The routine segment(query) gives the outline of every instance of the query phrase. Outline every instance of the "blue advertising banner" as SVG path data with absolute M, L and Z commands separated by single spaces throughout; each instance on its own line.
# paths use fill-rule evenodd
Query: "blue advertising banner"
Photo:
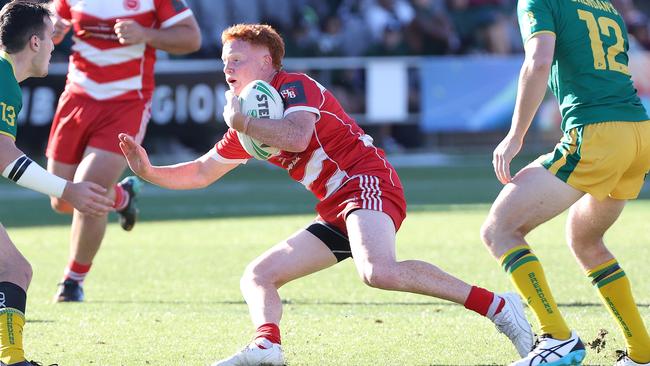
M 421 76 L 422 99 L 421 104 L 421 126 L 424 132 L 470 132 L 503 129 L 509 126 L 515 101 L 518 75 L 523 59 L 523 54 L 510 57 L 449 57 L 428 59 L 422 63 Z
M 515 103 L 519 70 L 523 61 L 523 54 L 509 57 L 488 56 L 429 58 L 421 63 L 421 129 L 427 133 L 450 132 L 476 132 L 508 129 Z M 650 110 L 650 72 L 650 52 L 630 51 L 629 65 L 638 94 L 646 109 Z M 532 128 L 551 129 L 559 129 L 561 121 L 558 105 L 552 94 L 548 93 L 537 114 Z

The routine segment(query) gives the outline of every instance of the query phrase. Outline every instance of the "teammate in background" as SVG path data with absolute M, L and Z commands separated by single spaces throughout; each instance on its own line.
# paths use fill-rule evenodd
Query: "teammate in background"
M 380 289 L 418 293 L 455 302 L 488 318 L 512 340 L 520 354 L 524 355 L 532 346 L 532 332 L 525 318 L 519 297 L 515 294 L 498 295 L 476 286 L 471 286 L 428 263 L 415 260 L 397 261 L 395 254 L 395 236 L 406 214 L 406 205 L 401 184 L 396 172 L 386 159 L 382 150 L 373 146 L 372 139 L 347 115 L 333 95 L 320 84 L 306 75 L 282 71 L 284 42 L 274 29 L 266 25 L 239 24 L 222 32 L 224 72 L 230 90 L 226 93 L 227 103 L 224 109 L 224 118 L 230 129 L 211 151 L 196 160 L 171 166 L 152 166 L 144 149 L 130 136 L 120 133 L 120 145 L 132 170 L 147 181 L 171 189 L 193 189 L 207 186 L 250 158 L 237 139 L 237 131 L 243 132 L 264 143 L 282 150 L 268 161 L 284 169 L 318 198 L 318 217 L 306 227 L 262 254 L 248 266 L 241 280 L 241 288 L 256 330 L 254 340 L 242 351 L 214 365 L 284 365 L 279 326 L 283 308 L 277 289 L 291 281 L 331 266 L 349 257 L 353 258 L 360 277 L 368 285 Z M 237 96 L 248 83 L 260 79 L 268 82 L 282 94 L 285 109 L 284 118 L 270 123 L 266 120 L 248 117 L 241 113 Z
M 17 118 L 22 106 L 22 94 L 18 83 L 30 77 L 43 77 L 47 75 L 51 53 L 54 47 L 52 37 L 54 30 L 48 9 L 34 2 L 22 1 L 13 1 L 4 6 L 0 12 L 0 95 L 0 168 L 4 177 L 10 179 L 20 185 L 45 194 L 64 199 L 86 215 L 97 216 L 105 215 L 112 209 L 113 201 L 105 196 L 106 189 L 92 182 L 73 183 L 51 174 L 27 157 L 15 145 L 17 130 Z M 4 227 L 0 223 L 0 365 L 19 366 L 37 365 L 33 362 L 27 362 L 24 355 L 22 334 L 25 321 L 26 293 L 33 274 L 29 263 L 11 241 Z
M 634 301 L 629 280 L 616 259 L 603 242 L 603 235 L 619 216 L 628 200 L 637 198 L 644 181 L 644 176 L 650 169 L 650 122 L 633 86 L 628 66 L 628 40 L 624 22 L 609 1 L 584 1 L 519 0 L 518 8 L 520 28 L 525 44 L 525 59 L 520 74 L 518 94 L 510 132 L 495 150 L 493 162 L 496 175 L 505 186 L 496 200 L 481 231 L 482 238 L 492 253 L 500 262 L 523 297 L 527 299 L 540 324 L 542 336 L 540 341 L 527 357 L 513 364 L 532 366 L 540 364 L 579 365 L 585 356 L 584 346 L 575 331 L 571 331 L 561 314 L 551 292 L 540 263 L 524 238 L 536 227 L 570 208 L 566 227 L 568 243 L 578 262 L 623 331 L 628 351 L 617 360 L 617 366 L 650 365 L 650 338 Z M 524 168 L 512 179 L 510 173 L 510 162 L 520 150 L 526 132 L 545 94 L 547 80 L 560 105 L 564 136 L 553 151 Z
M 115 193 L 115 209 L 118 213 L 121 227 L 127 231 L 133 228 L 138 214 L 133 200 L 141 184 L 136 177 L 128 177 L 116 184 L 127 165 L 118 146 L 118 133 L 126 133 L 141 143 L 150 117 L 150 103 L 154 85 L 154 66 L 156 48 L 175 54 L 184 54 L 198 50 L 201 43 L 200 33 L 192 12 L 182 0 L 154 0 L 150 1 L 94 0 L 82 1 L 54 0 L 55 43 L 59 43 L 71 27 L 74 41 L 65 91 L 61 95 L 50 133 L 47 150 L 48 170 L 58 176 L 76 181 L 90 181 L 100 184 Z M 71 231 L 69 263 L 65 269 L 63 280 L 55 297 L 55 301 L 83 301 L 83 282 L 100 247 L 107 225 L 107 216 L 89 216 L 73 209 L 63 198 L 51 197 L 51 206 L 59 213 L 73 213 Z

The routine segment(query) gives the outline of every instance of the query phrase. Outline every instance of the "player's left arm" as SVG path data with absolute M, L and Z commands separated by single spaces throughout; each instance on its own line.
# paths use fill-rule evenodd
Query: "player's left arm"
M 171 26 L 164 28 L 157 29 L 144 27 L 132 19 L 118 20 L 114 26 L 114 30 L 121 44 L 131 44 L 146 43 L 155 48 L 174 54 L 185 54 L 197 51 L 201 46 L 201 34 L 198 25 L 194 16 L 190 15 Z
M 510 130 L 508 134 L 495 150 L 493 156 L 493 163 L 496 175 L 503 184 L 511 182 L 510 163 L 520 150 L 525 136 L 540 105 L 545 95 L 550 71 L 554 56 L 555 40 L 555 35 L 551 33 L 541 33 L 533 36 L 525 43 L 525 59 L 520 71 L 518 86 L 518 92 Z
M 268 119 L 254 118 L 242 114 L 240 110 L 240 105 L 236 96 L 231 91 L 227 91 L 226 94 L 227 103 L 224 109 L 223 117 L 229 127 L 254 138 L 261 142 L 288 152 L 302 152 L 307 148 L 314 132 L 315 126 L 318 119 L 317 115 L 311 112 L 300 110 L 290 113 L 281 119 L 275 119 L 271 121 Z

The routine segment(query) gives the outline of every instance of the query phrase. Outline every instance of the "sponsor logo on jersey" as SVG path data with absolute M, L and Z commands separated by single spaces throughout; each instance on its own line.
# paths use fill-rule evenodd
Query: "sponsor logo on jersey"
M 138 0 L 124 0 L 123 5 L 124 3 L 124 8 L 127 10 L 133 11 L 137 11 L 140 7 L 140 1 Z
M 81 29 L 77 31 L 75 35 L 80 38 L 96 38 L 108 40 L 117 40 L 118 38 L 114 30 L 114 23 L 110 23 L 101 21 L 97 23 L 80 22 Z M 125 0 L 125 2 L 129 0 Z
M 5 308 L 6 306 L 6 300 L 4 292 L 0 292 L 0 308 Z
M 285 109 L 293 105 L 306 103 L 307 99 L 305 94 L 303 85 L 301 81 L 296 81 L 281 85 L 280 93 L 285 103 Z

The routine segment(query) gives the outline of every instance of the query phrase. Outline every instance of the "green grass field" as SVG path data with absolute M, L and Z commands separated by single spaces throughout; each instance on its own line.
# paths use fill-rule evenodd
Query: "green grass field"
M 84 365 L 206 365 L 239 349 L 249 340 L 253 330 L 239 290 L 239 278 L 247 263 L 271 245 L 308 224 L 313 217 L 313 198 L 280 172 L 251 165 L 207 189 L 194 192 L 170 192 L 147 186 L 141 198 L 142 220 L 133 232 L 125 233 L 115 224 L 110 225 L 103 247 L 86 282 L 87 303 L 79 304 L 54 304 L 50 302 L 67 259 L 69 228 L 64 224 L 70 219 L 52 214 L 44 197 L 21 193 L 12 186 L 0 185 L 3 195 L 0 215 L 13 240 L 34 265 L 34 277 L 29 294 L 24 342 L 30 358 L 63 366 Z M 288 365 L 503 365 L 517 357 L 507 338 L 497 333 L 489 321 L 459 306 L 423 296 L 380 291 L 362 285 L 350 259 L 330 269 L 286 285 L 281 291 L 286 306 L 281 326 Z M 410 213 L 398 235 L 398 258 L 417 258 L 430 261 L 468 281 L 500 292 L 513 290 L 507 277 L 480 243 L 478 230 L 499 187 L 487 164 L 469 159 L 456 168 L 399 169 L 410 204 Z M 601 305 L 596 293 L 573 260 L 563 240 L 564 215 L 546 224 L 529 236 L 543 264 L 565 317 L 587 342 L 593 340 L 601 329 L 609 330 L 605 351 L 588 353 L 585 365 L 613 365 L 615 349 L 624 347 L 616 325 Z M 650 255 L 650 200 L 632 202 L 606 238 L 631 280 L 644 318 L 650 325 L 650 284 L 642 279 L 650 277 L 647 259 Z

